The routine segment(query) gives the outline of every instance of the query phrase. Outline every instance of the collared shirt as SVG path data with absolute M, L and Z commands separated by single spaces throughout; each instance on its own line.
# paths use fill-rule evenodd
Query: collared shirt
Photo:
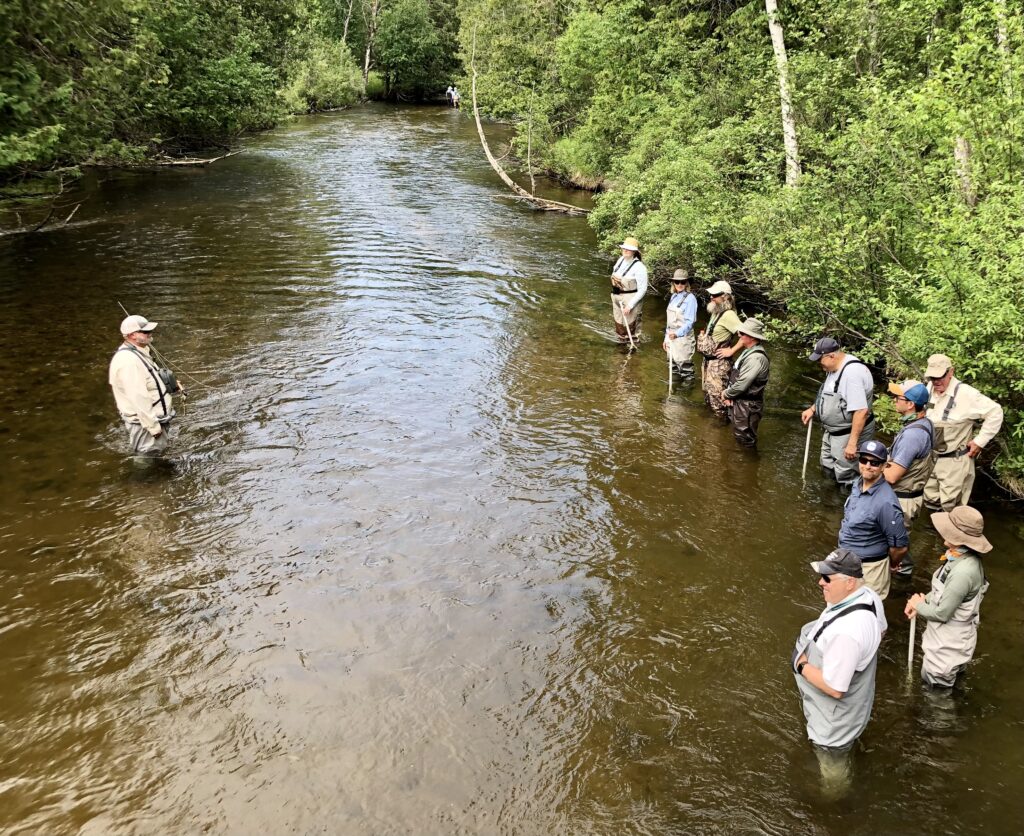
M 756 346 L 744 350 L 740 355 L 734 367 L 737 376 L 722 393 L 723 398 L 733 399 L 747 391 L 754 383 L 760 379 L 766 380 L 769 372 L 770 364 L 769 359 L 763 351 L 755 351 Z
M 979 447 L 984 447 L 1000 430 L 1003 420 L 1003 410 L 1001 406 L 968 384 L 961 382 L 955 377 L 951 377 L 945 392 L 941 395 L 934 392 L 932 384 L 928 383 L 929 397 L 927 417 L 934 421 L 941 421 L 949 399 L 956 391 L 955 404 L 947 419 L 949 423 L 967 421 L 982 422 L 974 441 Z
M 160 420 L 172 416 L 172 398 L 149 370 L 137 351 L 147 358 L 155 373 L 156 366 L 151 362 L 149 348 L 132 346 L 136 351 L 129 350 L 130 343 L 125 342 L 114 355 L 110 363 L 108 377 L 118 409 L 123 418 L 138 422 L 153 435 L 158 435 L 161 430 Z
M 838 545 L 851 550 L 863 560 L 870 561 L 886 557 L 890 548 L 909 546 L 909 538 L 901 508 L 892 487 L 881 477 L 867 492 L 862 489 L 863 479 L 858 477 L 844 506 L 844 515 L 839 534 Z
M 965 546 L 960 546 L 946 552 L 946 560 L 936 573 L 944 584 L 941 596 L 935 596 L 934 590 L 928 592 L 925 600 L 917 606 L 916 613 L 927 620 L 942 623 L 948 622 L 962 603 L 975 597 L 981 590 L 986 580 L 980 556 Z
M 877 594 L 865 586 L 861 586 L 841 601 L 824 609 L 811 633 L 815 634 L 821 624 L 832 621 L 824 630 L 816 643 L 822 654 L 822 675 L 826 684 L 837 691 L 846 693 L 855 672 L 864 670 L 871 662 L 879 646 L 881 638 L 887 627 L 883 605 Z M 860 611 L 841 618 L 834 618 L 848 608 L 860 604 L 874 605 L 874 612 Z
M 683 337 L 692 332 L 697 316 L 697 300 L 695 295 L 688 291 L 671 294 L 668 306 L 680 309 L 683 323 L 675 332 L 677 337 Z

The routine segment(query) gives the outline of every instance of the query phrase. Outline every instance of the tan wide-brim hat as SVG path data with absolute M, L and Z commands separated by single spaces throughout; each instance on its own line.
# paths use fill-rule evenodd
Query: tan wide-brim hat
M 688 271 L 684 268 L 679 268 L 674 271 L 672 278 L 672 283 L 690 283 L 690 279 Z
M 980 512 L 969 506 L 958 506 L 950 512 L 941 512 L 930 514 L 933 525 L 946 542 L 956 545 L 964 545 L 979 553 L 988 553 L 993 549 L 992 545 L 983 535 L 984 520 Z
M 747 335 L 754 339 L 765 342 L 766 338 L 764 331 L 764 326 L 762 322 L 755 318 L 748 318 L 737 328 L 737 333 Z
M 636 252 L 640 251 L 639 241 L 633 237 L 628 237 L 618 246 L 622 249 Z

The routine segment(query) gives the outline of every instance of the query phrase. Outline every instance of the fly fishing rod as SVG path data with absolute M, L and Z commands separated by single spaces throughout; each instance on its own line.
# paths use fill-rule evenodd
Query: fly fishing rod
M 170 361 L 152 344 L 149 347 L 151 351 L 160 362 L 165 366 L 176 371 L 194 383 L 201 387 L 213 390 L 215 387 L 197 378 Z M 171 394 L 179 394 L 183 397 L 187 397 L 186 393 L 177 382 L 173 375 L 169 372 L 171 380 L 164 379 L 164 383 Z M 123 305 L 118 301 L 118 305 L 124 313 L 126 317 L 131 316 Z

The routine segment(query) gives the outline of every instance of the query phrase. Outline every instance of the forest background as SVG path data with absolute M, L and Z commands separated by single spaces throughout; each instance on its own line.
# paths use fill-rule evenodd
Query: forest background
M 474 68 L 482 111 L 515 124 L 517 158 L 564 181 L 601 191 L 589 220 L 609 249 L 626 234 L 637 235 L 655 272 L 687 265 L 702 282 L 723 278 L 779 307 L 772 323 L 775 335 L 804 339 L 830 332 L 894 376 L 920 376 L 927 355 L 939 350 L 953 357 L 958 375 L 1004 405 L 1005 428 L 985 456 L 1003 485 L 1024 496 L 1024 141 L 1021 108 L 1024 91 L 1024 8 L 1004 0 L 790 0 L 571 0 L 0 0 L 0 181 L 10 195 L 28 178 L 73 176 L 81 164 L 122 165 L 212 147 L 296 113 L 346 106 L 366 97 L 419 100 L 436 96 L 454 80 L 467 91 Z

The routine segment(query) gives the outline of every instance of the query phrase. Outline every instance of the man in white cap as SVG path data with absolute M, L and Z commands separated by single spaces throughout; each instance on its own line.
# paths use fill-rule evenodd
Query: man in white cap
M 858 476 L 857 464 L 859 444 L 875 437 L 875 422 L 872 410 L 874 382 L 870 370 L 864 362 L 842 350 L 838 341 L 830 337 L 822 337 L 816 343 L 808 359 L 818 362 L 826 372 L 826 376 L 816 396 L 815 403 L 801 414 L 801 421 L 806 426 L 816 415 L 822 424 L 823 434 L 820 452 L 820 462 L 823 469 L 834 477 L 841 487 L 849 490 Z
M 621 343 L 629 342 L 630 333 L 636 341 L 642 325 L 642 315 L 641 302 L 648 288 L 648 271 L 642 260 L 639 244 L 636 238 L 627 237 L 620 246 L 621 254 L 614 266 L 611 277 L 611 297 L 615 329 Z
M 690 279 L 687 269 L 680 268 L 675 271 L 671 281 L 672 291 L 667 308 L 665 337 L 663 343 L 664 350 L 668 352 L 675 370 L 683 380 L 690 380 L 694 374 L 692 359 L 695 349 L 694 329 L 697 313 L 697 301 L 695 295 L 690 292 Z
M 115 353 L 110 363 L 108 376 L 119 412 L 127 430 L 132 453 L 137 456 L 156 457 L 165 452 L 168 446 L 171 422 L 175 415 L 171 389 L 181 391 L 176 385 L 170 387 L 150 351 L 153 330 L 157 327 L 157 322 L 148 322 L 144 316 L 130 315 L 121 322 L 121 331 L 124 341 Z
M 1001 429 L 1003 418 L 1002 407 L 973 387 L 955 378 L 952 360 L 947 355 L 935 354 L 929 357 L 926 374 L 930 396 L 926 415 L 934 423 L 936 461 L 925 489 L 924 500 L 927 507 L 949 511 L 959 505 L 966 505 L 969 501 L 975 478 L 975 459 L 986 445 Z
M 723 401 L 730 410 L 730 419 L 735 439 L 741 446 L 755 448 L 757 443 L 757 433 L 764 409 L 764 394 L 770 373 L 770 361 L 761 343 L 765 340 L 764 325 L 757 318 L 747 318 L 737 330 L 741 352 L 729 375 L 728 385 L 722 392 Z
M 989 586 L 980 556 L 991 551 L 993 545 L 983 536 L 984 521 L 980 512 L 968 506 L 958 506 L 951 511 L 931 514 L 933 525 L 942 537 L 947 550 L 942 558 L 943 563 L 933 576 L 930 593 L 913 595 L 906 604 L 905 613 L 909 619 L 919 615 L 927 621 L 922 643 L 923 654 L 922 678 L 926 684 L 936 687 L 951 688 L 973 657 L 976 647 L 981 602 Z
M 801 698 L 807 733 L 819 755 L 840 755 L 850 749 L 868 724 L 873 706 L 878 647 L 887 627 L 882 602 L 864 583 L 860 559 L 850 550 L 839 548 L 820 561 L 810 563 L 811 567 L 820 576 L 818 584 L 827 605 L 817 620 L 803 625 L 792 656 L 792 666 Z
M 719 280 L 708 289 L 710 300 L 706 308 L 710 317 L 707 327 L 698 334 L 697 345 L 703 356 L 703 385 L 705 402 L 716 416 L 728 421 L 729 410 L 722 397 L 722 393 L 728 384 L 729 375 L 733 364 L 732 357 L 741 348 L 735 338 L 741 323 L 735 309 L 735 304 L 729 283 Z

